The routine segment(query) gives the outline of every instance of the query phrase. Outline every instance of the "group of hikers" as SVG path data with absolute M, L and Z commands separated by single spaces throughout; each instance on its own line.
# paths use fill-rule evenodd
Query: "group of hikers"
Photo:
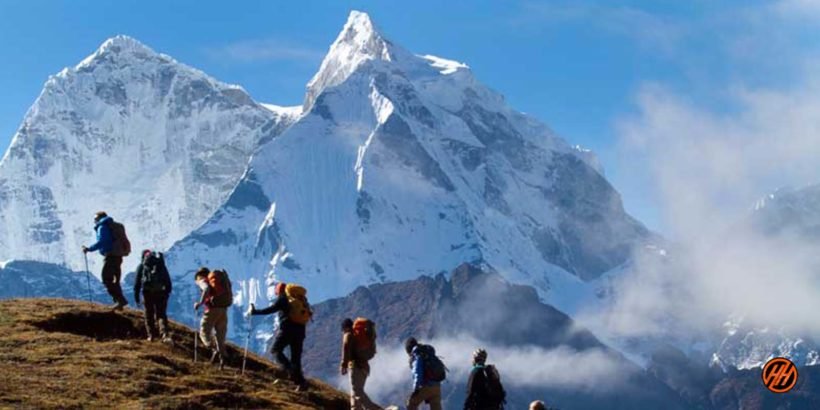
M 278 283 L 274 289 L 276 298 L 268 308 L 258 309 L 251 303 L 249 314 L 254 315 L 278 314 L 278 326 L 271 352 L 278 362 L 288 373 L 298 392 L 306 391 L 309 386 L 303 374 L 301 360 L 307 325 L 312 318 L 313 313 L 307 300 L 305 288 L 295 284 Z M 233 293 L 227 271 L 202 267 L 195 272 L 194 281 L 201 291 L 200 299 L 193 305 L 196 312 L 203 308 L 197 340 L 212 352 L 211 363 L 217 363 L 223 368 L 227 357 L 226 340 L 228 325 L 228 309 L 232 304 Z M 383 409 L 371 400 L 365 392 L 365 385 L 370 373 L 370 362 L 376 354 L 376 324 L 367 318 L 347 319 L 341 322 L 342 340 L 340 374 L 350 376 L 350 409 Z M 134 300 L 139 307 L 142 295 L 148 341 L 160 340 L 171 343 L 166 312 L 168 300 L 172 289 L 172 281 L 161 252 L 145 249 L 135 273 Z M 93 219 L 97 240 L 93 245 L 82 247 L 84 253 L 98 251 L 104 258 L 101 278 L 114 303 L 112 311 L 122 310 L 128 303 L 122 292 L 120 281 L 122 259 L 130 254 L 130 246 L 123 225 L 115 221 L 104 212 L 98 212 Z M 441 384 L 446 378 L 447 369 L 432 345 L 420 343 L 413 336 L 404 342 L 414 388 L 407 401 L 407 410 L 415 410 L 426 403 L 431 410 L 440 410 L 442 406 Z M 490 410 L 503 409 L 506 402 L 506 394 L 497 367 L 487 363 L 487 351 L 478 348 L 472 355 L 472 369 L 469 376 L 464 410 Z M 529 406 L 530 410 L 547 410 L 543 402 L 535 401 Z M 284 354 L 285 349 L 290 349 L 290 358 Z

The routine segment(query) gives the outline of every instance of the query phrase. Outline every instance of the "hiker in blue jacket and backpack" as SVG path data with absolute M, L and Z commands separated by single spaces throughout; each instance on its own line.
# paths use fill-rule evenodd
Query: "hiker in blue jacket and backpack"
M 410 357 L 410 364 L 414 390 L 408 400 L 407 407 L 408 410 L 417 410 L 422 403 L 428 403 L 430 410 L 442 410 L 440 382 L 444 380 L 445 376 L 446 368 L 440 360 L 435 354 L 435 350 L 432 346 L 428 345 L 419 344 L 417 340 L 411 337 L 405 343 L 405 348 L 407 353 Z
M 114 303 L 111 310 L 122 310 L 128 303 L 123 294 L 120 282 L 121 278 L 121 266 L 123 258 L 130 253 L 130 243 L 127 238 L 123 225 L 116 222 L 104 212 L 96 212 L 94 219 L 94 225 L 97 241 L 89 247 L 82 246 L 83 253 L 98 251 L 103 255 L 104 261 L 101 275 L 101 279 L 107 290 L 113 299 Z

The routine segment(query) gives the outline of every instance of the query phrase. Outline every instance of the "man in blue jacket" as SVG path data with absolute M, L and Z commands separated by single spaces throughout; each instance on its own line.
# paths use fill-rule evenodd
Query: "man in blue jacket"
M 423 345 L 420 345 L 416 339 L 412 337 L 406 340 L 405 347 L 406 351 L 410 358 L 410 364 L 414 389 L 408 401 L 407 410 L 417 410 L 422 403 L 427 403 L 431 410 L 442 410 L 440 383 L 429 379 L 426 375 L 424 366 L 425 364 L 422 349 Z
M 121 255 L 116 255 L 112 250 L 114 246 L 114 238 L 110 224 L 113 223 L 113 219 L 104 212 L 97 212 L 94 219 L 97 242 L 88 247 L 82 246 L 83 253 L 98 251 L 104 257 L 104 261 L 101 276 L 102 281 L 115 303 L 112 307 L 113 310 L 121 310 L 129 303 L 124 296 L 120 285 L 122 257 Z

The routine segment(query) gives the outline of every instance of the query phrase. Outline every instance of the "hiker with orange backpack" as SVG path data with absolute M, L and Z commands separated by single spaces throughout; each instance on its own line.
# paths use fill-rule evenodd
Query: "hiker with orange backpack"
M 94 221 L 94 226 L 97 241 L 89 247 L 82 246 L 83 253 L 98 251 L 103 255 L 104 261 L 101 274 L 101 279 L 114 302 L 112 310 L 121 310 L 128 304 L 121 287 L 121 266 L 123 257 L 130 255 L 130 244 L 123 225 L 115 221 L 104 212 L 100 211 L 95 214 Z
M 280 283 L 275 286 L 274 291 L 277 297 L 273 304 L 264 309 L 258 310 L 252 305 L 251 310 L 251 315 L 265 315 L 278 313 L 278 321 L 279 325 L 272 348 L 272 353 L 280 364 L 290 373 L 290 379 L 297 385 L 296 392 L 306 391 L 309 386 L 303 374 L 301 360 L 304 341 L 306 334 L 306 325 L 312 317 L 312 312 L 307 300 L 305 288 L 294 284 Z M 290 347 L 290 359 L 284 355 L 284 349 Z
M 227 272 L 223 270 L 209 271 L 208 267 L 202 267 L 195 274 L 195 281 L 202 291 L 201 299 L 194 305 L 194 309 L 198 310 L 200 306 L 205 306 L 200 325 L 200 339 L 205 347 L 212 349 L 211 364 L 218 359 L 220 369 L 224 368 L 225 360 L 227 356 L 226 341 L 225 343 L 228 325 L 228 316 L 227 309 L 232 305 L 233 299 L 231 284 Z
M 368 319 L 359 317 L 354 321 L 349 318 L 344 319 L 341 326 L 343 334 L 342 343 L 342 360 L 340 366 L 340 372 L 343 376 L 349 373 L 350 377 L 351 389 L 350 401 L 352 410 L 368 410 L 374 409 L 379 410 L 383 409 L 371 401 L 364 390 L 365 384 L 370 372 L 369 361 L 376 355 L 376 331 L 374 322 Z

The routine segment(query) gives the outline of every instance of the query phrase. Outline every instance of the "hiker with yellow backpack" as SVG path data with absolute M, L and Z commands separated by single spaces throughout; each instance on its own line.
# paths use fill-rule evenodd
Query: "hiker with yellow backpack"
M 306 325 L 311 319 L 313 314 L 307 299 L 307 292 L 305 288 L 295 284 L 278 283 L 274 289 L 277 298 L 272 305 L 264 309 L 258 310 L 251 304 L 251 315 L 265 315 L 278 313 L 279 327 L 271 351 L 278 361 L 290 374 L 290 379 L 297 385 L 296 392 L 302 392 L 308 390 L 308 384 L 303 375 L 301 360 L 304 341 L 306 334 Z M 290 359 L 283 353 L 286 347 L 290 348 Z
M 349 373 L 351 386 L 350 402 L 352 410 L 379 410 L 383 409 L 371 401 L 364 390 L 365 384 L 370 372 L 369 361 L 376 355 L 376 330 L 374 322 L 368 319 L 359 317 L 354 321 L 349 318 L 344 319 L 341 326 L 343 334 L 342 343 L 342 360 L 340 366 L 340 372 L 343 376 Z

